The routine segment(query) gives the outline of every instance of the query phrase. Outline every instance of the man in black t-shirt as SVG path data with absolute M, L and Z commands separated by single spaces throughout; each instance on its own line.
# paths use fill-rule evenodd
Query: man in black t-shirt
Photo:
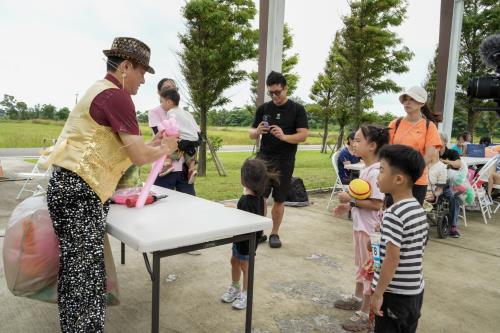
M 306 111 L 303 106 L 287 98 L 287 85 L 285 77 L 280 73 L 272 71 L 268 76 L 266 82 L 268 93 L 272 101 L 263 104 L 257 109 L 252 127 L 249 132 L 250 139 L 258 139 L 262 134 L 260 150 L 257 157 L 266 161 L 271 169 L 280 173 L 280 183 L 272 185 L 265 195 L 267 199 L 272 191 L 274 201 L 272 211 L 273 228 L 269 238 L 269 245 L 273 248 L 281 248 L 281 242 L 278 234 L 284 211 L 284 201 L 289 190 L 295 162 L 295 157 L 298 143 L 305 141 L 308 135 L 308 124 Z
M 443 194 L 449 201 L 450 215 L 451 219 L 451 223 L 450 236 L 454 238 L 459 238 L 460 234 L 458 230 L 458 221 L 460 206 L 462 203 L 458 196 L 454 194 L 448 186 L 444 190 Z M 442 143 L 441 149 L 439 151 L 439 156 L 442 162 L 447 165 L 450 169 L 458 170 L 462 167 L 462 163 L 459 155 L 457 151 L 452 149 L 447 149 L 447 136 L 440 132 Z

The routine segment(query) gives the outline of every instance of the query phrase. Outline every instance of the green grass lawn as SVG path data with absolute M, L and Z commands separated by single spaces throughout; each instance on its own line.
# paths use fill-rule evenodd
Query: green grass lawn
M 40 147 L 44 147 L 44 140 L 56 139 L 63 128 L 64 121 L 38 120 L 15 121 L 5 120 L 0 120 L 0 148 L 17 148 Z M 248 127 L 209 127 L 208 132 L 208 136 L 217 136 L 222 138 L 222 145 L 253 145 L 255 141 L 248 138 Z M 322 130 L 316 129 L 310 130 L 310 136 L 307 140 L 306 144 L 321 144 L 321 138 L 319 134 Z M 140 128 L 146 140 L 150 140 L 152 132 L 146 124 L 140 124 Z M 329 142 L 334 142 L 337 136 L 335 132 L 329 139 Z
M 212 161 L 207 162 L 207 177 L 197 177 L 195 187 L 198 196 L 212 200 L 221 200 L 238 198 L 242 193 L 242 186 L 240 182 L 240 168 L 246 158 L 252 157 L 250 153 L 219 153 L 218 155 L 224 166 L 228 175 L 224 177 L 219 176 Z M 334 182 L 334 172 L 331 166 L 330 154 L 324 154 L 314 151 L 297 151 L 294 176 L 302 178 L 307 189 L 322 188 L 331 187 Z M 141 168 L 141 174 L 144 179 L 149 175 L 150 165 Z

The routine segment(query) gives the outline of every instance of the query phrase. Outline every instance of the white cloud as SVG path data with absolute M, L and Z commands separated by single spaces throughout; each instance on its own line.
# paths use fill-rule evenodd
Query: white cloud
M 31 0 L 27 1 L 5 1 L 0 4 L 0 34 L 2 38 L 0 95 L 9 94 L 31 105 L 38 103 L 51 103 L 59 107 L 72 106 L 77 92 L 81 95 L 92 82 L 104 76 L 105 72 L 102 50 L 108 48 L 115 36 L 133 36 L 146 42 L 152 49 L 151 65 L 155 68 L 157 74 L 147 76 L 145 84 L 134 99 L 138 110 L 145 110 L 157 105 L 156 82 L 163 77 L 182 78 L 176 54 L 180 49 L 178 34 L 184 30 L 184 21 L 180 12 L 185 0 L 172 0 L 161 2 L 152 0 L 134 1 L 99 1 L 95 0 L 79 1 L 42 1 Z M 294 37 L 293 53 L 298 53 L 300 58 L 296 70 L 301 77 L 296 95 L 307 101 L 310 87 L 318 73 L 322 71 L 332 41 L 336 31 L 341 28 L 341 15 L 348 14 L 347 1 L 317 0 L 308 2 L 288 0 L 286 4 L 285 20 L 291 26 Z M 403 87 L 422 83 L 425 76 L 427 63 L 432 59 L 438 38 L 439 24 L 439 0 L 411 0 L 408 12 L 408 19 L 397 30 L 404 42 L 416 55 L 410 64 L 410 73 L 391 77 Z M 228 90 L 227 95 L 232 101 L 228 107 L 243 105 L 250 101 L 249 83 L 245 82 Z M 389 111 L 398 114 L 401 110 L 396 94 L 386 94 L 375 97 L 375 109 L 382 112 Z M 257 69 L 256 61 L 241 65 L 246 69 Z M 258 27 L 258 14 L 253 25 Z

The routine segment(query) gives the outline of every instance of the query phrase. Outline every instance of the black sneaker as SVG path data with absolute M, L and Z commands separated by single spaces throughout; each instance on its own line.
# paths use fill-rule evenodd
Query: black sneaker
M 267 235 L 263 234 L 259 237 L 258 242 L 259 243 L 263 243 L 267 241 Z
M 279 248 L 283 245 L 282 244 L 280 240 L 278 235 L 276 234 L 271 234 L 269 237 L 269 246 L 272 248 Z

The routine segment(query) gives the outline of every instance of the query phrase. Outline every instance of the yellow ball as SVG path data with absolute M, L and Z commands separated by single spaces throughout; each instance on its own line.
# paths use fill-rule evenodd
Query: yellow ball
M 348 191 L 350 195 L 354 198 L 358 200 L 364 200 L 370 197 L 371 193 L 371 189 L 370 185 L 367 181 L 357 178 L 359 179 L 353 179 L 349 184 Z

